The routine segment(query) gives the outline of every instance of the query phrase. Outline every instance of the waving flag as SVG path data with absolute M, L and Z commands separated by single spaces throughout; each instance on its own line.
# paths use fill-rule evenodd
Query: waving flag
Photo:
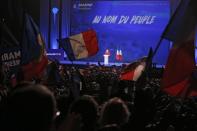
M 191 87 L 191 76 L 195 69 L 194 50 L 194 40 L 190 40 L 183 43 L 179 47 L 175 47 L 175 43 L 171 50 L 169 55 L 167 63 L 165 68 L 163 77 L 162 82 L 162 90 L 173 96 L 185 96 L 189 87 L 190 85 Z
M 1 62 L 3 66 L 6 66 L 7 70 L 6 72 L 9 73 L 8 77 L 11 77 L 12 74 L 16 73 L 16 72 L 18 69 L 20 64 L 21 54 L 19 44 L 20 46 L 19 42 L 14 35 L 10 29 L 7 25 L 6 23 L 0 21 L 0 27 L 2 31 L 0 35 L 0 54 L 1 58 L 0 59 L 0 64 Z
M 120 76 L 120 80 L 128 80 L 137 81 L 138 79 L 141 75 L 144 70 L 146 65 L 146 61 L 147 57 L 144 57 L 140 59 L 135 62 L 132 63 L 127 66 L 123 71 Z
M 144 57 L 143 57 L 132 63 L 127 66 L 122 72 L 120 76 L 120 80 L 130 80 L 135 81 L 142 82 L 143 78 L 141 77 L 145 77 L 147 76 L 142 76 L 142 73 L 145 72 L 146 74 L 147 75 L 148 75 L 151 68 L 152 62 L 152 58 L 153 52 L 152 48 L 150 48 L 148 54 L 148 56 Z
M 60 45 L 65 51 L 66 52 L 69 59 L 72 60 L 80 59 L 85 58 L 92 56 L 93 56 L 97 53 L 99 49 L 98 47 L 98 43 L 96 33 L 94 30 L 89 30 L 76 35 L 71 36 L 68 38 L 63 39 L 59 40 Z
M 174 15 L 171 19 L 169 24 L 163 34 L 163 38 L 169 39 L 170 40 L 174 42 L 173 46 L 170 52 L 166 66 L 164 72 L 162 82 L 162 90 L 170 95 L 174 96 L 185 97 L 196 95 L 197 95 L 197 92 L 195 88 L 190 88 L 193 87 L 192 82 L 193 81 L 192 74 L 194 73 L 195 69 L 195 57 L 194 53 L 195 48 L 194 47 L 195 27 L 197 20 L 196 10 L 197 4 L 196 0 L 182 0 Z
M 117 48 L 116 55 L 116 59 L 117 61 L 121 61 L 123 58 L 122 54 L 122 50 L 118 50 Z
M 30 79 L 41 77 L 42 74 L 45 68 L 48 63 L 48 60 L 45 54 L 44 42 L 40 33 L 38 27 L 31 17 L 27 14 L 25 14 L 24 24 L 24 28 L 23 37 L 21 45 L 22 58 L 21 60 L 22 70 L 24 77 L 25 80 L 32 80 Z
M 185 41 L 186 38 L 188 38 L 191 32 L 192 31 L 194 30 L 197 20 L 197 1 L 195 0 L 181 0 L 180 4 L 179 5 L 171 18 L 168 25 L 163 33 L 162 37 L 172 41 L 174 42 L 179 41 L 179 42 L 184 41 Z

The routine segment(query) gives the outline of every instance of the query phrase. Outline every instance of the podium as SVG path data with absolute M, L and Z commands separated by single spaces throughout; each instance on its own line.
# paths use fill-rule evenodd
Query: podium
M 104 65 L 108 65 L 109 63 L 109 55 L 104 54 L 103 57 L 104 55 Z

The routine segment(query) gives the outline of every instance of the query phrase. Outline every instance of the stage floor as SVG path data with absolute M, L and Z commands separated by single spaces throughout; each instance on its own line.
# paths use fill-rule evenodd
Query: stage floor
M 116 66 L 122 66 L 124 64 L 130 64 L 128 63 L 111 63 L 104 65 L 104 62 L 94 62 L 80 61 L 72 61 L 74 62 L 68 61 L 60 61 L 61 64 L 68 64 L 81 65 L 98 65 L 111 66 L 115 65 Z
M 96 66 L 102 65 L 107 66 L 122 66 L 123 64 L 127 64 L 126 65 L 130 63 L 121 63 L 117 62 L 113 63 L 114 62 L 109 62 L 109 64 L 105 65 L 104 64 L 104 62 L 95 62 L 81 61 L 76 61 L 70 62 L 72 61 L 68 61 L 64 60 L 66 61 L 60 61 L 61 64 L 64 64 L 73 65 L 71 64 L 76 65 L 98 65 Z M 161 68 L 165 66 L 166 65 L 161 65 L 155 64 L 154 66 L 157 68 Z

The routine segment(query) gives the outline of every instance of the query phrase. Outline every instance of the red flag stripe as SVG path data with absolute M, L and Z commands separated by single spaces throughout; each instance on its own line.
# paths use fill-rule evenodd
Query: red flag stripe
M 32 78 L 35 78 L 33 77 L 39 78 L 42 74 L 47 64 L 48 64 L 48 60 L 46 56 L 43 56 L 40 62 L 35 62 L 35 61 L 23 66 L 22 68 L 24 75 L 24 80 L 32 80 Z
M 184 97 L 186 97 L 182 94 L 187 95 L 189 90 L 188 86 L 191 85 L 191 80 L 190 82 L 191 76 L 192 74 L 195 69 L 194 44 L 194 40 L 189 40 L 191 41 L 181 43 L 177 43 L 180 44 L 175 46 L 171 49 L 168 59 L 164 73 L 162 81 L 162 90 L 163 90 L 169 94 L 175 96 Z
M 86 47 L 88 52 L 88 56 L 92 56 L 96 54 L 97 53 L 99 49 L 98 44 L 96 33 L 94 30 L 90 30 L 86 32 L 84 32 L 82 33 L 85 44 Z
M 134 74 L 134 70 L 124 73 L 122 73 L 120 77 L 120 80 L 133 80 Z

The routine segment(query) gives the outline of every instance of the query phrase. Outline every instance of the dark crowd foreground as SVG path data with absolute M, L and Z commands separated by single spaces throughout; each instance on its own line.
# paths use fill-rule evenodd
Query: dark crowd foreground
M 7 79 L 5 70 L 1 66 L 0 75 L 0 130 L 5 131 L 57 131 L 137 131 L 197 131 L 197 101 L 195 97 L 191 98 L 183 99 L 172 97 L 164 93 L 160 89 L 160 81 L 163 69 L 152 68 L 148 76 L 138 82 L 126 81 L 120 81 L 119 78 L 120 72 L 125 68 L 125 64 L 121 67 L 114 66 L 109 67 L 90 65 L 87 67 L 80 67 L 63 65 L 53 62 L 48 67 L 42 79 L 34 79 L 30 82 L 25 82 L 17 78 L 18 84 L 13 86 L 13 80 Z

